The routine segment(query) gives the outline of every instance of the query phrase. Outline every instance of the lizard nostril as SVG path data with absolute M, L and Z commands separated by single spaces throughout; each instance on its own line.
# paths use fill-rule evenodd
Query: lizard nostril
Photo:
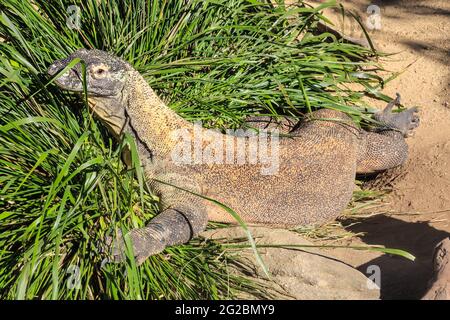
M 55 65 L 57 64 L 53 64 L 48 68 L 47 73 L 51 76 L 52 76 L 56 74 L 59 68 L 57 68 L 59 67 Z

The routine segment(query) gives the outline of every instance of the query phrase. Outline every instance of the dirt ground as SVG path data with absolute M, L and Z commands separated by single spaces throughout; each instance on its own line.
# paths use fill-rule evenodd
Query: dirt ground
M 449 99 L 450 85 L 450 0 L 428 0 L 424 1 L 408 0 L 371 1 L 359 0 L 338 1 L 360 16 L 364 21 L 379 10 L 381 26 L 369 32 L 376 47 L 384 52 L 399 54 L 383 59 L 383 66 L 390 71 L 405 71 L 388 85 L 384 92 L 393 97 L 397 91 L 402 94 L 402 103 L 408 107 L 416 105 L 420 107 L 421 124 L 414 137 L 408 139 L 410 150 L 409 162 L 402 169 L 402 175 L 394 181 L 392 193 L 384 199 L 383 214 L 365 220 L 349 229 L 356 232 L 364 232 L 365 236 L 344 244 L 358 245 L 363 244 L 383 245 L 387 247 L 405 249 L 416 256 L 415 262 L 396 257 L 369 252 L 363 252 L 347 250 L 333 250 L 334 255 L 365 273 L 369 265 L 378 265 L 381 270 L 381 299 L 413 299 L 422 297 L 431 274 L 431 261 L 435 245 L 441 240 L 450 236 L 450 103 Z M 331 18 L 337 28 L 354 37 L 363 37 L 356 24 L 346 17 L 342 23 L 342 15 L 332 11 L 326 11 L 326 16 Z M 375 10 L 367 12 L 369 5 L 376 5 Z M 375 102 L 375 106 L 382 108 L 385 103 Z M 377 26 L 373 16 L 370 26 Z M 314 5 L 325 1 L 308 1 Z

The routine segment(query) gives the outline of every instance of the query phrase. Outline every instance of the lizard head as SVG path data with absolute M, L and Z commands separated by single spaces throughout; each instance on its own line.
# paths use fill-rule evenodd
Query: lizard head
M 89 106 L 97 116 L 110 130 L 116 136 L 120 135 L 126 122 L 126 117 L 123 103 L 124 89 L 132 67 L 121 59 L 106 52 L 94 49 L 93 50 L 79 49 L 64 59 L 58 60 L 51 64 L 48 70 L 48 74 L 53 76 L 68 66 L 74 59 L 78 58 L 84 62 L 86 66 L 86 83 Z M 78 63 L 54 80 L 60 88 L 75 92 L 83 92 L 83 75 L 81 63 Z
M 52 76 L 56 74 L 63 69 L 73 60 L 78 58 L 86 63 L 86 79 L 87 91 L 90 96 L 110 97 L 118 95 L 122 90 L 125 84 L 130 65 L 119 58 L 100 50 L 92 49 L 94 50 L 79 49 L 64 59 L 55 61 L 48 69 L 48 74 Z M 60 87 L 67 90 L 78 92 L 83 92 L 83 76 L 81 63 L 78 63 L 54 81 Z

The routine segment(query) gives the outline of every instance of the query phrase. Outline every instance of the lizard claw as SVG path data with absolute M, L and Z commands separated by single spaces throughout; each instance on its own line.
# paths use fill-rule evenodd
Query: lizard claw
M 98 250 L 98 252 L 106 256 L 102 261 L 101 264 L 101 268 L 103 268 L 107 263 L 116 262 L 116 260 L 114 256 L 112 248 L 114 247 L 114 237 L 110 235 L 106 235 L 102 240 L 98 240 L 95 245 Z M 120 229 L 116 230 L 117 234 L 117 239 L 122 238 L 122 233 Z
M 110 262 L 119 263 L 124 262 L 127 257 L 127 251 L 126 238 L 128 237 L 132 246 L 132 251 L 137 265 L 141 265 L 146 259 L 152 255 L 162 252 L 166 246 L 161 241 L 157 241 L 155 238 L 148 234 L 148 231 L 145 227 L 132 230 L 124 236 L 123 236 L 119 229 L 116 237 L 114 240 L 111 236 L 107 236 L 105 240 L 106 250 L 109 256 L 105 262 L 106 263 Z
M 385 128 L 396 130 L 402 133 L 405 138 L 413 134 L 413 130 L 419 126 L 420 120 L 418 113 L 418 108 L 416 107 L 411 108 L 398 113 L 391 112 L 394 106 L 400 104 L 400 94 L 397 93 L 396 99 L 390 102 L 383 111 L 378 112 L 374 114 L 373 118 L 382 124 L 382 129 Z

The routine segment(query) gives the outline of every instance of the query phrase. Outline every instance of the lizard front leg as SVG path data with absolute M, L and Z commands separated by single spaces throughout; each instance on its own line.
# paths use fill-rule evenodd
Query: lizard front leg
M 166 247 L 185 243 L 197 235 L 206 228 L 208 220 L 206 212 L 202 207 L 198 207 L 188 204 L 177 205 L 166 209 L 150 221 L 146 227 L 130 230 L 129 235 L 133 248 L 133 252 L 137 263 L 141 264 L 149 257 L 163 251 Z M 112 246 L 112 253 L 113 261 L 118 262 L 123 261 L 126 257 L 125 253 L 126 247 L 123 237 L 119 236 Z

